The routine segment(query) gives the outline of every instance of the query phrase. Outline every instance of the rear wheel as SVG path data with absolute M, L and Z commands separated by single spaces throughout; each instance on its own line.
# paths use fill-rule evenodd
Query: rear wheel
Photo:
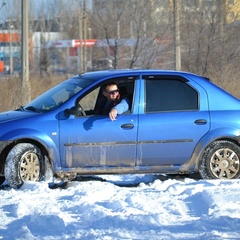
M 43 163 L 44 163 L 42 155 L 39 149 L 35 145 L 27 143 L 20 143 L 16 145 L 15 145 L 9 153 L 6 159 L 5 167 L 4 172 L 5 170 L 5 177 L 10 187 L 14 188 L 18 188 L 22 186 L 24 182 L 29 181 L 40 181 L 43 175 L 43 167 L 44 169 Z
M 200 162 L 199 168 L 199 172 L 202 178 L 207 179 L 234 179 L 239 178 L 240 172 L 240 147 L 234 143 L 229 141 L 225 141 L 221 140 L 222 141 L 216 141 L 209 145 L 206 149 Z

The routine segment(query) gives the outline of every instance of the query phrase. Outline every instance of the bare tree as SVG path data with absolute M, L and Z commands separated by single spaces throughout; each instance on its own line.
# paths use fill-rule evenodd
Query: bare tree
M 239 24 L 237 24 L 236 19 L 231 23 L 226 23 L 227 16 L 232 11 L 231 6 L 228 1 L 224 0 L 219 1 L 212 1 L 212 6 L 209 6 L 210 2 L 202 1 L 200 2 L 203 3 L 193 10 L 194 9 L 182 11 L 181 39 L 182 49 L 182 68 L 184 70 L 207 76 L 211 78 L 215 82 L 236 95 L 240 95 L 238 88 L 234 89 L 230 89 L 234 82 L 238 81 L 236 76 L 236 68 L 239 67 L 239 53 L 240 55 L 239 40 L 240 36 L 239 31 Z
M 102 40 L 97 46 L 95 50 L 96 56 L 99 58 L 107 58 L 112 64 L 112 68 L 116 69 L 119 68 L 134 68 L 138 67 L 145 68 L 155 68 L 156 58 L 163 53 L 163 48 L 159 43 L 161 42 L 155 40 L 166 37 L 167 27 L 163 28 L 157 26 L 158 24 L 154 21 L 153 10 L 153 6 L 151 5 L 151 1 L 142 1 L 132 0 L 130 1 L 119 1 L 105 2 L 107 1 L 100 2 L 100 6 L 96 5 L 91 16 L 91 21 L 95 34 Z

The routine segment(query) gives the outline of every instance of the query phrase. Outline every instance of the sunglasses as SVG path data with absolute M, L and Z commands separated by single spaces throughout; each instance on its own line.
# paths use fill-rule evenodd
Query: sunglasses
M 107 92 L 109 95 L 112 95 L 119 92 L 119 90 L 117 89 L 115 90 L 114 90 Z

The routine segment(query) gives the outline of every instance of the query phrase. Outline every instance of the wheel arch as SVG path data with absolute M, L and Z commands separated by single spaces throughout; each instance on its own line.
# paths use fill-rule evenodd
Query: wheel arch
M 54 150 L 49 148 L 41 142 L 35 139 L 25 138 L 21 138 L 14 140 L 5 142 L 4 147 L 1 151 L 0 156 L 1 161 L 0 162 L 0 175 L 4 176 L 4 168 L 7 156 L 12 148 L 16 145 L 20 143 L 29 143 L 34 145 L 39 148 L 42 154 L 43 158 L 45 167 L 44 168 L 44 172 L 48 171 L 47 170 L 46 167 L 51 168 L 51 170 L 52 172 L 54 168 L 54 164 L 55 164 L 53 160 L 55 158 L 54 155 Z
M 198 172 L 199 166 L 200 161 L 204 154 L 207 147 L 214 142 L 217 141 L 223 140 L 232 142 L 236 144 L 240 147 L 240 130 L 236 129 L 229 128 L 225 128 L 223 129 L 216 129 L 212 131 L 210 131 L 200 139 L 200 140 L 197 144 L 189 161 L 183 165 L 182 164 L 181 170 L 191 169 L 196 172 Z

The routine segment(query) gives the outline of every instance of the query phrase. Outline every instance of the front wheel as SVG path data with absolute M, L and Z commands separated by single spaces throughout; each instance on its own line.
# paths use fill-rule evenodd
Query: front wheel
M 10 150 L 10 151 L 6 159 L 4 173 L 5 171 L 5 177 L 10 187 L 14 188 L 18 188 L 22 186 L 24 182 L 29 181 L 40 181 L 43 175 L 43 170 L 44 166 L 43 165 L 44 163 L 42 155 L 39 149 L 35 145 L 27 143 L 20 143 L 16 145 Z
M 234 143 L 229 141 L 220 140 L 214 142 L 207 147 L 200 162 L 199 169 L 200 176 L 204 179 L 234 179 L 239 178 L 240 174 L 240 147 Z

